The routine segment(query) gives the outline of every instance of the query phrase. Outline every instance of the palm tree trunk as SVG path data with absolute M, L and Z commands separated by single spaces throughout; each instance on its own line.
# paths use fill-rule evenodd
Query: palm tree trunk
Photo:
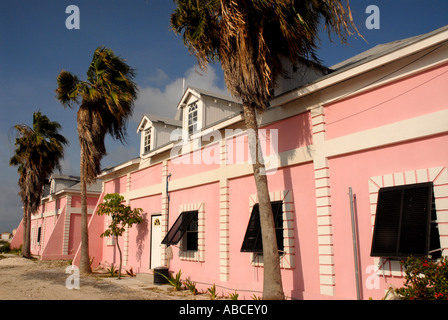
M 80 166 L 80 176 L 81 198 L 81 248 L 80 269 L 80 273 L 87 274 L 91 273 L 89 254 L 88 228 L 87 209 L 87 193 L 85 172 L 84 157 L 84 153 L 81 149 Z
M 258 137 L 258 127 L 255 108 L 249 106 L 244 103 L 243 108 L 248 135 L 250 152 L 253 163 L 253 167 L 254 177 L 258 195 L 260 222 L 262 233 L 263 255 L 264 266 L 263 295 L 263 299 L 268 300 L 283 300 L 284 298 L 281 275 L 277 242 L 276 237 L 275 226 L 270 199 L 266 174 Z
M 23 221 L 23 235 L 22 252 L 22 256 L 25 258 L 31 258 L 30 245 L 31 245 L 30 240 L 30 233 L 31 227 L 30 229 L 31 221 L 29 211 L 24 206 Z

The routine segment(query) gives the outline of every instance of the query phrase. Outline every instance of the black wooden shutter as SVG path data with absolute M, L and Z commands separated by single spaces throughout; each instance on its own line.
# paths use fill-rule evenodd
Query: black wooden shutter
M 190 224 L 198 213 L 198 211 L 187 211 L 181 213 L 167 234 L 162 241 L 162 244 L 169 245 L 174 245 L 178 243 L 184 234 Z
M 430 223 L 432 204 L 432 198 L 433 184 L 431 182 L 394 187 L 380 188 L 378 196 L 377 207 L 371 251 L 371 256 L 390 257 L 403 257 L 411 255 L 422 256 L 428 254 L 429 248 Z
M 260 221 L 259 210 L 259 205 L 258 203 L 254 205 L 248 225 L 241 249 L 241 252 L 263 253 L 262 237 Z M 271 203 L 275 224 L 278 249 L 280 251 L 284 251 L 283 238 L 283 212 L 282 208 L 283 206 L 281 201 L 276 202 Z
M 262 247 L 261 230 L 260 220 L 259 213 L 259 205 L 255 204 L 253 208 L 246 232 L 241 249 L 241 252 L 251 252 L 262 253 L 263 249 Z
M 275 223 L 276 231 L 277 244 L 279 252 L 284 250 L 283 235 L 283 203 L 280 201 L 276 202 L 272 202 L 272 209 Z

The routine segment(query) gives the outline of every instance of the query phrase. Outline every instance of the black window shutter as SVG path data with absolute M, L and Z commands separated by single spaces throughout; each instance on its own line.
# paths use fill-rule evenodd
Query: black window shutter
M 181 213 L 162 241 L 162 244 L 169 245 L 174 245 L 178 243 L 188 228 L 190 224 L 194 219 L 194 217 L 198 215 L 198 211 L 187 211 Z
M 427 186 L 406 189 L 403 193 L 403 202 L 402 225 L 400 235 L 400 239 L 398 252 L 403 255 L 427 255 L 429 248 L 429 240 L 430 222 L 432 203 L 432 189 Z
M 38 227 L 37 242 L 38 243 L 42 242 L 41 241 L 41 233 L 42 227 Z
M 396 187 L 380 188 L 378 196 L 377 207 L 371 251 L 371 256 L 390 257 L 403 257 L 411 255 L 416 255 L 420 256 L 428 254 L 429 248 L 430 223 L 432 204 L 432 197 L 433 183 L 420 183 L 416 184 Z
M 260 204 L 256 203 L 253 208 L 241 249 L 241 252 L 263 253 L 262 237 L 260 221 L 259 210 L 259 205 Z M 274 219 L 276 230 L 277 243 L 279 252 L 284 250 L 283 239 L 283 211 L 282 209 L 283 205 L 281 201 L 276 202 L 271 203 Z
M 259 204 L 255 204 L 253 207 L 243 243 L 241 248 L 241 252 L 251 252 L 262 253 L 263 249 L 262 248 L 261 229 L 259 213 Z
M 272 209 L 275 223 L 276 231 L 277 244 L 279 252 L 284 250 L 283 235 L 283 203 L 280 201 L 276 202 L 272 202 Z

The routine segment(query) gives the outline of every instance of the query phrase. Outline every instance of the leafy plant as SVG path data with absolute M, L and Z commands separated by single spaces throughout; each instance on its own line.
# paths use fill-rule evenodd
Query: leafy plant
M 124 197 L 115 192 L 111 194 L 106 194 L 103 203 L 99 204 L 97 214 L 102 215 L 111 215 L 112 219 L 111 223 L 105 231 L 99 236 L 104 237 L 114 236 L 119 237 L 126 231 L 126 227 L 130 227 L 135 224 L 138 224 L 144 220 L 141 214 L 144 209 L 138 208 L 131 209 L 131 207 L 123 204 Z M 120 258 L 120 263 L 118 271 L 118 279 L 121 279 L 122 259 L 122 254 L 118 239 L 116 242 Z
M 239 295 L 235 290 L 235 293 L 229 293 L 229 296 L 231 300 L 238 300 Z
M 251 298 L 253 299 L 251 300 L 262 300 L 261 297 L 254 294 L 253 294 Z
M 181 280 L 181 276 L 182 272 L 180 269 L 176 274 L 176 276 L 174 277 L 170 275 L 169 277 L 168 277 L 161 273 L 158 273 L 158 274 L 163 276 L 168 282 L 176 291 L 180 291 L 182 288 L 183 283 Z
M 196 282 L 192 281 L 189 278 L 185 280 L 184 283 L 188 290 L 192 293 L 194 294 L 192 295 L 196 295 L 198 291 L 197 292 L 196 286 Z
M 395 293 L 403 300 L 448 300 L 448 258 L 446 257 L 439 261 L 434 261 L 412 257 L 409 256 L 407 260 L 402 262 L 405 268 L 405 278 L 406 280 L 402 288 L 395 289 Z
M 214 283 L 212 287 L 207 289 L 209 295 L 212 300 L 216 300 L 217 296 L 216 289 L 216 287 Z
M 112 278 L 113 277 L 117 274 L 118 270 L 117 269 L 114 265 L 115 264 L 111 264 L 110 266 L 106 268 L 106 270 L 109 274 Z
M 131 266 L 130 270 L 126 270 L 126 272 L 129 276 L 134 277 L 137 275 L 133 272 L 133 270 Z
M 10 244 L 9 242 L 4 242 L 6 243 L 2 243 L 0 246 L 0 253 L 8 253 L 10 250 Z

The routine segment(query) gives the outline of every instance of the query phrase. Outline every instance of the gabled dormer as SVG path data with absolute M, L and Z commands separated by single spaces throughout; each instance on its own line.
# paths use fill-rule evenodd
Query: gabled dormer
M 170 136 L 173 130 L 179 129 L 182 125 L 182 122 L 179 120 L 158 116 L 150 114 L 145 114 L 142 119 L 137 129 L 137 133 L 141 132 L 140 156 L 148 153 L 160 147 L 161 146 L 170 142 Z
M 242 111 L 242 104 L 234 98 L 220 94 L 197 88 L 189 87 L 185 91 L 178 105 L 178 111 L 177 115 L 178 119 L 182 121 L 182 129 L 190 135 L 190 136 L 212 125 L 241 113 Z

